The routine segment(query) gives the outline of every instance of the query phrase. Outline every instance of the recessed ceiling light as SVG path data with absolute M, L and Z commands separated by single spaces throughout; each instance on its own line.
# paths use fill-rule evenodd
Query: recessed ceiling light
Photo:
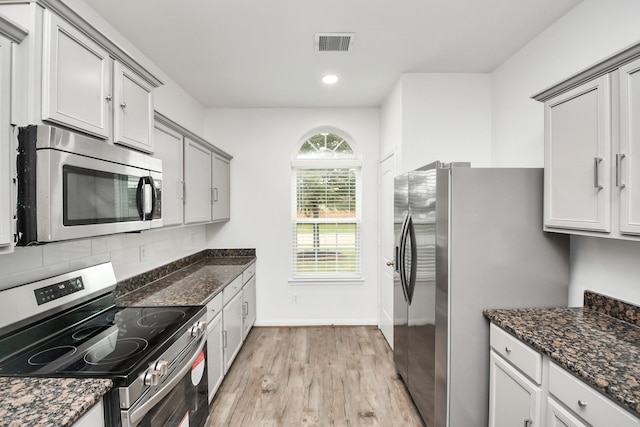
M 330 75 L 332 74 L 328 75 L 325 75 L 322 79 L 323 83 L 327 84 L 328 85 L 332 85 L 338 82 L 338 77 L 335 75 Z

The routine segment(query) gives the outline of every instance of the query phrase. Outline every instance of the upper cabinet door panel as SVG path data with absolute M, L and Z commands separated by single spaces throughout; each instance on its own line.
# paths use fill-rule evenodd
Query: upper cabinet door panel
M 620 148 L 617 154 L 616 171 L 616 184 L 620 192 L 620 232 L 630 234 L 640 234 L 640 60 L 636 60 L 620 68 L 619 72 L 620 92 Z
M 210 150 L 192 141 L 188 138 L 185 138 L 184 147 L 185 156 L 184 159 L 184 175 L 185 183 L 184 206 L 184 220 L 185 224 L 211 221 L 211 186 L 212 174 L 211 167 L 212 163 Z
M 109 111 L 111 59 L 107 51 L 79 31 L 63 19 L 49 11 L 45 11 L 45 24 L 43 54 L 43 119 L 63 124 L 105 138 L 109 138 Z
M 118 143 L 147 152 L 153 152 L 153 127 L 154 123 L 153 110 L 153 88 L 145 81 L 120 63 L 116 62 L 114 68 L 115 79 L 114 84 L 114 142 Z
M 610 76 L 606 75 L 545 102 L 545 194 L 544 221 L 546 227 L 609 232 L 610 228 L 610 201 L 611 187 L 610 164 L 610 125 L 611 121 L 610 102 Z
M 154 143 L 155 149 L 154 156 L 162 160 L 163 172 L 162 207 L 162 212 L 163 226 L 178 225 L 183 224 L 183 136 L 161 124 L 157 124 L 154 133 Z
M 215 221 L 222 221 L 230 219 L 230 161 L 215 155 L 213 157 L 213 181 L 212 220 Z

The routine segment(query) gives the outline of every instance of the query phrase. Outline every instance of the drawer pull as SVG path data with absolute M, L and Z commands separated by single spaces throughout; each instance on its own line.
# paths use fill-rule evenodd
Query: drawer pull
M 512 352 L 512 348 L 509 347 L 505 347 L 505 350 L 507 354 L 510 354 Z
M 581 408 L 585 408 L 587 406 L 587 402 L 581 400 L 577 400 L 579 401 L 577 402 L 579 407 Z
M 530 427 L 532 425 L 533 421 L 531 420 L 525 420 L 524 423 L 524 427 Z

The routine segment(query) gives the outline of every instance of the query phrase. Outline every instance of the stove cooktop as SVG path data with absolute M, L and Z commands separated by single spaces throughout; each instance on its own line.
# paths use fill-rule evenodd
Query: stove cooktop
M 193 319 L 206 312 L 205 308 L 200 306 L 164 307 L 105 307 L 105 301 L 96 301 L 75 310 L 34 325 L 10 336 L 0 338 L 0 376 L 92 377 L 126 378 L 137 371 L 140 366 L 146 367 L 178 338 L 184 329 L 192 326 Z

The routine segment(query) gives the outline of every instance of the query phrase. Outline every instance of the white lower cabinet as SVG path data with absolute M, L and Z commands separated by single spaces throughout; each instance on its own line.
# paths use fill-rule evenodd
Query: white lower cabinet
M 83 415 L 78 421 L 73 424 L 73 427 L 104 427 L 104 415 L 103 402 L 104 401 L 100 400 Z
M 541 389 L 496 353 L 491 350 L 490 359 L 490 415 L 489 426 L 493 427 L 534 426 L 541 426 Z
M 552 397 L 549 397 L 547 401 L 547 421 L 546 426 L 551 427 L 587 427 L 587 425 L 581 422 L 578 418 L 573 415 Z
M 242 290 L 243 300 L 243 340 L 246 338 L 256 319 L 256 279 L 254 274 L 244 285 Z
M 223 323 L 224 369 L 225 374 L 229 369 L 242 345 L 242 320 L 243 316 L 242 293 L 238 293 L 223 307 Z
M 491 323 L 490 332 L 490 405 L 489 426 L 510 427 L 514 426 L 583 427 L 591 426 L 598 427 L 640 427 L 640 419 L 611 400 L 552 361 L 495 325 Z
M 210 321 L 208 321 L 207 347 L 208 375 L 208 384 L 209 390 L 208 401 L 211 402 L 221 383 L 224 377 L 223 356 L 222 327 L 222 314 L 220 313 Z

